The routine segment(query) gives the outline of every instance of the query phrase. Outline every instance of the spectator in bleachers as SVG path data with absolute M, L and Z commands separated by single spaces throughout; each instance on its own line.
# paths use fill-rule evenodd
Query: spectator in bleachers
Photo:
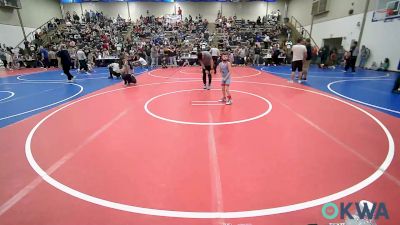
M 159 50 L 158 45 L 154 45 L 153 43 L 153 46 L 151 48 L 151 55 L 150 53 L 151 59 L 151 66 L 158 66 L 158 64 Z
M 75 23 L 79 23 L 80 18 L 74 10 L 73 14 L 72 18 L 73 17 L 74 24 Z
M 43 67 L 47 69 L 48 68 L 50 68 L 49 55 L 47 49 L 46 49 L 42 46 L 40 46 L 39 54 L 41 55 L 41 59 L 43 64 Z
M 58 67 L 58 62 L 57 58 L 56 53 L 54 50 L 54 48 L 50 48 L 49 52 L 48 53 L 50 64 L 50 66 L 57 67 Z
M 212 57 L 214 64 L 214 73 L 218 72 L 216 71 L 218 63 L 219 63 L 220 51 L 219 49 L 214 46 L 210 49 L 210 53 Z
M 7 60 L 6 51 L 2 48 L 0 48 L 0 59 L 2 62 L 5 69 L 8 69 L 8 65 Z
M 259 65 L 260 63 L 261 48 L 256 44 L 254 50 L 254 56 L 253 65 Z

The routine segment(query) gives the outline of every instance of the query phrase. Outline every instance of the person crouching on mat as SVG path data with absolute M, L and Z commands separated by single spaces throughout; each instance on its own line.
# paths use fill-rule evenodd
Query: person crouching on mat
M 136 78 L 134 76 L 134 70 L 132 66 L 127 62 L 129 61 L 125 59 L 123 62 L 122 69 L 121 68 L 122 79 L 124 80 L 124 84 L 127 86 L 129 86 L 131 83 L 136 84 Z
M 231 82 L 231 76 L 232 66 L 228 59 L 228 55 L 225 53 L 221 55 L 222 60 L 218 66 L 222 76 L 221 84 L 222 88 L 223 99 L 219 100 L 221 102 L 225 102 L 226 105 L 231 105 L 232 103 L 232 99 L 229 91 L 229 87 Z
M 109 77 L 107 78 L 112 79 L 113 79 L 113 76 L 117 77 L 115 78 L 120 78 L 121 76 L 121 71 L 122 63 L 118 63 L 114 62 L 116 63 L 110 63 L 112 64 L 108 65 L 109 71 Z
M 199 52 L 197 56 L 198 56 L 198 60 L 200 64 L 202 67 L 203 79 L 204 89 L 210 90 L 211 86 L 212 77 L 211 72 L 213 69 L 213 65 L 214 63 L 212 57 L 210 53 L 206 51 L 202 51 L 204 52 Z M 208 75 L 208 80 L 209 80 L 207 85 L 207 73 Z

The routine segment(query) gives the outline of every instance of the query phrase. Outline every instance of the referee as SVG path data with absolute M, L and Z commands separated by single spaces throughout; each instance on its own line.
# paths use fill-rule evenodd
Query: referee
M 201 51 L 203 52 L 199 52 L 197 56 L 198 56 L 198 60 L 201 66 L 202 66 L 203 78 L 204 89 L 210 90 L 211 86 L 212 77 L 211 72 L 212 71 L 214 66 L 213 64 L 213 60 L 211 54 L 207 51 Z M 208 76 L 208 85 L 207 82 L 207 74 Z
M 60 48 L 60 50 L 57 54 L 57 56 L 60 60 L 63 70 L 64 74 L 67 76 L 68 80 L 68 82 L 73 82 L 75 77 L 70 73 L 71 61 L 70 55 L 67 49 L 65 44 L 62 44 Z

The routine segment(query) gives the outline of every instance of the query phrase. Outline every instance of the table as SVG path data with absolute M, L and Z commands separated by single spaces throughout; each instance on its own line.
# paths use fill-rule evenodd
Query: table
M 96 66 L 99 67 L 105 67 L 112 63 L 116 62 L 120 59 L 119 58 L 114 56 L 109 56 L 111 57 L 97 58 L 96 61 Z

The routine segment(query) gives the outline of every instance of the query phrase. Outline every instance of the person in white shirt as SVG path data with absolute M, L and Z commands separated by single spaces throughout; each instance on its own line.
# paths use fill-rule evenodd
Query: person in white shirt
M 294 81 L 295 74 L 296 70 L 297 70 L 299 74 L 298 78 L 299 76 L 298 82 L 301 83 L 302 73 L 303 65 L 303 61 L 305 61 L 307 57 L 307 50 L 304 44 L 304 42 L 302 38 L 300 38 L 297 40 L 297 44 L 292 47 L 292 52 L 293 56 L 292 63 L 292 70 L 291 77 L 289 81 L 289 82 L 293 83 Z
M 220 50 L 214 46 L 210 49 L 210 53 L 212 57 L 214 64 L 214 74 L 215 74 L 217 69 L 217 65 L 219 64 L 218 60 L 220 56 Z
M 121 76 L 121 67 L 119 63 L 110 63 L 112 64 L 108 65 L 109 70 L 109 74 L 110 74 L 108 78 L 111 79 L 113 79 L 113 75 L 114 76 L 118 78 L 122 77 Z
M 133 65 L 137 66 L 146 67 L 148 66 L 148 64 L 146 60 L 142 57 L 138 56 L 136 56 L 133 62 Z
M 265 46 L 263 47 L 266 49 L 270 48 L 269 47 L 270 37 L 267 35 L 266 34 L 263 40 Z
M 81 47 L 78 51 L 77 50 L 76 56 L 79 62 L 80 67 L 79 68 L 80 71 L 85 71 L 88 75 L 89 73 L 89 69 L 87 63 L 87 58 L 84 51 L 83 51 Z
M 116 46 L 117 50 L 117 54 L 119 54 L 121 52 L 122 48 L 123 47 L 121 43 L 117 43 Z

